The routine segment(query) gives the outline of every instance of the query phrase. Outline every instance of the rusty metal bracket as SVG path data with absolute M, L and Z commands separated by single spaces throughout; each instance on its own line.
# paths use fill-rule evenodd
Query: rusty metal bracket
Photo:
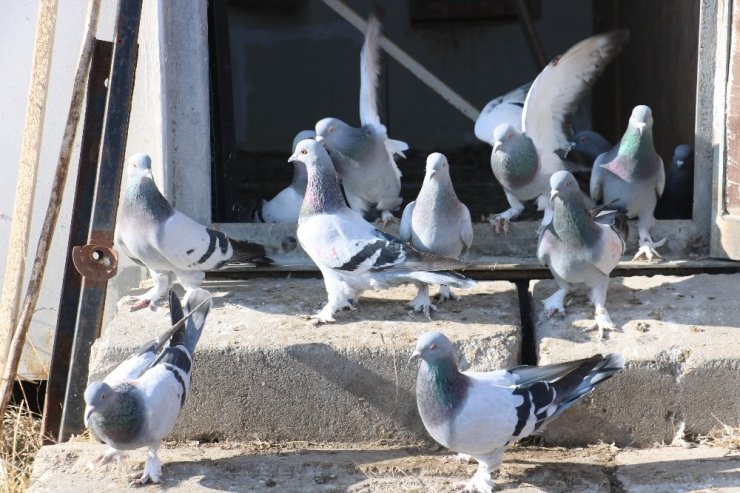
M 66 259 L 50 366 L 43 411 L 42 436 L 45 444 L 52 443 L 58 439 L 64 397 L 67 385 L 71 350 L 78 318 L 78 307 L 81 294 L 82 278 L 72 263 L 72 252 L 76 245 L 85 243 L 88 237 L 95 190 L 96 176 L 107 96 L 107 86 L 106 81 L 110 75 L 111 60 L 113 46 L 112 42 L 95 39 L 93 47 L 93 51 L 87 85 L 86 105 L 81 142 L 79 162 L 68 242 Z
M 112 249 L 118 204 L 136 68 L 138 35 L 142 8 L 142 0 L 119 0 L 115 32 L 113 57 L 110 75 L 107 106 L 91 226 L 87 244 L 78 251 L 79 261 L 75 265 L 93 273 L 85 277 L 79 305 L 79 316 L 73 342 L 59 436 L 61 442 L 83 430 L 84 391 L 87 384 L 90 350 L 93 342 L 99 335 L 103 316 L 108 278 L 111 270 L 114 274 L 117 262 L 113 260 L 116 256 Z
M 94 244 L 85 244 L 87 245 L 74 247 L 72 251 L 72 259 L 75 267 L 80 274 L 84 277 L 94 281 L 107 281 L 117 274 L 118 258 L 117 252 L 112 248 L 104 245 Z

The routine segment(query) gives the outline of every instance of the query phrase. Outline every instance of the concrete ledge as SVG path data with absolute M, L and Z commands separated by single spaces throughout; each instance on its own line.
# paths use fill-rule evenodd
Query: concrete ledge
M 159 456 L 164 460 L 162 485 L 144 487 L 145 491 L 168 491 L 182 493 L 222 491 L 245 492 L 257 491 L 346 492 L 432 492 L 455 491 L 455 487 L 471 477 L 477 465 L 465 463 L 445 452 L 433 452 L 428 449 L 391 447 L 374 444 L 289 444 L 252 442 L 239 444 L 165 444 Z M 645 450 L 621 450 L 603 445 L 581 449 L 513 447 L 508 450 L 495 478 L 497 488 L 519 493 L 550 492 L 625 492 L 666 493 L 680 491 L 736 491 L 740 486 L 740 456 L 726 449 L 703 447 L 689 449 L 664 447 Z M 90 471 L 86 464 L 104 451 L 105 446 L 89 443 L 69 443 L 42 448 L 36 457 L 30 493 L 69 491 L 80 493 L 122 492 L 128 489 L 124 473 L 141 466 L 145 458 L 144 449 L 131 452 L 123 472 L 113 466 Z
M 547 320 L 538 315 L 535 335 L 540 363 L 544 364 L 584 357 L 597 353 L 620 352 L 627 358 L 627 370 L 598 388 L 592 395 L 551 424 L 545 432 L 545 438 L 550 442 L 561 444 L 581 444 L 602 440 L 620 445 L 649 446 L 656 442 L 670 442 L 681 424 L 685 423 L 688 434 L 705 434 L 722 422 L 732 426 L 740 424 L 740 307 L 738 301 L 739 275 L 698 275 L 689 277 L 659 276 L 612 279 L 607 299 L 607 307 L 614 322 L 623 331 L 608 334 L 606 341 L 596 341 L 596 332 L 588 332 L 584 329 L 594 317 L 585 289 L 571 293 L 566 317 Z M 534 287 L 535 310 L 541 315 L 541 301 L 556 289 L 555 282 L 538 281 Z
M 415 296 L 415 287 L 403 287 L 381 292 L 371 292 L 360 298 L 358 311 L 338 313 L 337 324 L 315 327 L 306 317 L 320 308 L 326 299 L 322 281 L 305 279 L 255 279 L 245 282 L 210 282 L 205 285 L 214 294 L 214 306 L 197 350 L 192 390 L 172 436 L 177 439 L 220 440 L 294 440 L 368 442 L 385 439 L 408 444 L 427 437 L 416 410 L 414 387 L 417 369 L 406 364 L 418 335 L 432 329 L 442 330 L 459 343 L 464 364 L 483 370 L 517 365 L 521 341 L 515 285 L 507 282 L 482 282 L 474 289 L 461 292 L 461 301 L 442 304 L 431 321 L 418 314 L 410 313 L 404 304 Z M 169 322 L 166 308 L 129 313 L 130 297 L 119 302 L 119 311 L 93 349 L 90 378 L 100 378 L 143 342 L 164 330 Z

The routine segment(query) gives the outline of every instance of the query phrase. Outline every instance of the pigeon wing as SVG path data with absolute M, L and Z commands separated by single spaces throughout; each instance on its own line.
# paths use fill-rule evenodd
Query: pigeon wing
M 608 64 L 620 51 L 629 36 L 627 31 L 620 30 L 594 36 L 580 42 L 571 48 L 563 55 L 555 58 L 538 76 L 533 83 L 527 96 L 522 113 L 522 128 L 533 141 L 541 158 L 542 171 L 549 173 L 562 169 L 561 160 L 554 151 L 569 148 L 572 135 L 570 120 L 581 100 Z
M 177 211 L 160 226 L 154 247 L 178 270 L 182 271 L 193 270 L 204 271 L 214 269 L 222 265 L 231 258 L 233 251 L 228 239 L 224 234 L 206 227 Z

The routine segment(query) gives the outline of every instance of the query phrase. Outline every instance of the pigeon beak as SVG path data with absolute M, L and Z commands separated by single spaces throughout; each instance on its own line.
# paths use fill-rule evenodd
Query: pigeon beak
M 499 151 L 503 144 L 501 141 L 496 141 L 493 146 L 493 148 L 494 152 Z
M 684 162 L 683 160 L 677 160 L 676 163 L 678 167 L 679 167 L 683 166 Z
M 550 200 L 552 201 L 556 197 L 559 195 L 558 190 L 554 189 L 552 191 L 551 189 Z
M 415 350 L 411 355 L 408 361 L 409 366 L 421 356 L 421 352 L 419 350 Z
M 296 152 L 289 157 L 288 162 L 293 162 L 297 160 L 298 160 L 298 155 Z
M 646 124 L 643 122 L 636 124 L 636 126 L 638 131 L 640 135 L 643 135 Z
M 435 170 L 431 170 L 429 174 L 429 177 L 432 178 L 436 175 L 437 171 Z
M 316 142 L 321 143 L 324 141 L 324 137 L 321 135 L 316 135 L 316 137 L 314 139 Z
M 84 422 L 87 426 L 87 424 L 89 421 L 90 416 L 95 412 L 95 407 L 93 406 L 87 406 L 85 413 L 84 420 Z

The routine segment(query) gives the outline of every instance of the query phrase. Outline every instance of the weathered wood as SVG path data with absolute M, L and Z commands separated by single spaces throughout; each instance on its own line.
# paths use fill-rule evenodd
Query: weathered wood
M 6 261 L 2 295 L 0 302 L 0 369 L 5 368 L 11 342 L 16 324 L 25 269 L 37 177 L 43 134 L 43 122 L 45 113 L 57 12 L 57 0 L 43 0 L 40 4 L 36 32 L 30 89 L 16 190 L 8 253 Z
M 96 31 L 100 7 L 100 0 L 90 0 L 86 29 L 73 87 L 73 91 L 48 206 L 37 248 L 32 271 L 19 320 L 14 332 L 11 345 L 0 388 L 0 414 L 3 414 L 12 394 L 13 385 L 21 355 L 36 307 L 44 275 L 54 231 L 60 210 L 75 136 L 80 117 L 85 90 L 85 84 L 91 57 L 94 35 Z M 53 7 L 56 12 L 56 2 Z

